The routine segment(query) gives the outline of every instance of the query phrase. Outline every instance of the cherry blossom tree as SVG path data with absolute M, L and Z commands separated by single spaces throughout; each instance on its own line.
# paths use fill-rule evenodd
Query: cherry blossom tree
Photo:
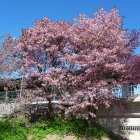
M 0 72 L 3 78 L 6 77 L 8 78 L 10 76 L 19 69 L 20 65 L 17 62 L 17 57 L 15 55 L 14 47 L 18 42 L 17 40 L 13 38 L 9 35 L 5 35 L 1 37 L 0 52 Z
M 139 76 L 139 68 L 138 70 L 140 60 L 138 56 L 135 59 L 134 50 L 139 44 L 139 33 L 135 31 L 131 31 L 129 30 L 123 29 L 123 18 L 119 14 L 118 10 L 114 9 L 107 13 L 104 9 L 100 9 L 100 10 L 96 12 L 94 17 L 90 18 L 85 15 L 81 15 L 80 18 L 74 19 L 74 23 L 68 30 L 67 34 L 69 38 L 67 44 L 64 49 L 65 51 L 65 61 L 73 66 L 73 68 L 77 67 L 77 70 L 70 69 L 74 73 L 71 78 L 72 80 L 72 84 L 74 91 L 73 96 L 70 96 L 69 101 L 73 102 L 73 105 L 68 108 L 68 112 L 71 112 L 75 114 L 83 115 L 87 116 L 90 121 L 95 117 L 99 107 L 103 106 L 108 108 L 112 104 L 116 103 L 117 97 L 117 91 L 113 96 L 112 92 L 113 88 L 131 83 L 131 81 L 136 82 Z M 138 77 L 135 79 L 133 78 L 134 74 Z
M 14 38 L 13 38 L 9 35 L 5 35 L 1 37 L 0 52 L 0 78 L 1 78 L 0 82 L 1 86 L 7 88 L 7 90 L 14 89 L 16 89 L 17 86 L 16 81 L 12 80 L 18 78 L 20 77 L 18 76 L 21 76 L 20 72 L 18 70 L 20 69 L 21 65 L 19 62 L 18 64 L 19 60 L 19 59 L 17 55 L 15 54 L 14 47 L 18 42 L 18 40 Z
M 15 50 L 15 51 L 20 53 L 20 57 L 22 58 L 23 62 L 23 66 L 21 69 L 26 76 L 27 78 L 38 79 L 35 81 L 36 80 L 31 80 L 31 85 L 38 90 L 38 93 L 35 98 L 31 98 L 37 100 L 41 97 L 44 98 L 41 100 L 47 100 L 48 102 L 48 108 L 50 117 L 54 116 L 53 115 L 53 111 L 52 100 L 53 96 L 57 96 L 55 90 L 60 91 L 63 87 L 65 82 L 63 80 L 63 76 L 65 73 L 65 64 L 62 59 L 63 57 L 63 49 L 65 45 L 65 34 L 70 25 L 66 22 L 64 21 L 54 22 L 50 20 L 47 18 L 42 18 L 44 19 L 35 22 L 34 27 L 22 30 L 22 36 L 18 45 L 16 45 Z
M 131 81 L 136 82 L 132 75 L 136 73 L 139 77 L 139 68 L 131 68 L 134 66 L 139 65 L 139 57 L 134 56 L 134 49 L 139 45 L 139 32 L 127 30 L 123 28 L 123 19 L 115 8 L 108 12 L 103 9 L 98 10 L 94 16 L 90 18 L 85 15 L 81 15 L 71 24 L 64 21 L 57 21 L 59 22 L 52 21 L 47 18 L 43 18 L 42 20 L 36 21 L 33 27 L 23 30 L 21 38 L 15 47 L 15 51 L 17 51 L 22 59 L 22 66 L 21 70 L 25 73 L 27 77 L 34 79 L 30 84 L 38 90 L 36 98 L 38 100 L 40 96 L 48 101 L 49 115 L 53 117 L 52 97 L 55 96 L 54 91 L 57 91 L 61 97 L 60 106 L 62 110 L 66 110 L 66 113 L 71 113 L 73 114 L 87 117 L 90 124 L 93 117 L 95 118 L 99 108 L 102 106 L 106 107 L 110 107 L 111 104 L 115 104 L 117 99 L 117 92 L 113 96 L 112 92 L 113 88 L 130 83 Z
M 135 55 L 130 59 L 129 60 L 125 67 L 127 67 L 124 69 L 126 69 L 122 74 L 124 75 L 122 77 L 124 81 L 127 81 L 127 83 L 134 84 L 140 84 L 140 78 L 139 80 L 140 75 L 140 71 L 139 73 L 140 67 L 140 56 L 139 55 Z

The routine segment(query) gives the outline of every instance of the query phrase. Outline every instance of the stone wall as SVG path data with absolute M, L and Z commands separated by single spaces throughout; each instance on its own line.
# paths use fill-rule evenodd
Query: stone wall
M 140 140 L 140 103 L 139 101 L 135 102 L 133 101 L 129 103 L 130 108 L 131 112 L 124 114 L 120 114 L 117 110 L 116 112 L 114 107 L 113 107 L 110 109 L 103 109 L 98 113 L 98 117 L 97 117 L 96 121 L 105 127 L 113 131 L 114 133 L 119 134 L 128 140 Z
M 20 110 L 19 104 L 13 103 L 1 103 L 0 106 L 0 117 L 6 116 L 12 114 L 16 111 Z

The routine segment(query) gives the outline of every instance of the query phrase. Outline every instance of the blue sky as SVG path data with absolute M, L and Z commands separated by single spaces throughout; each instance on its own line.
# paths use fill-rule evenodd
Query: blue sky
M 22 28 L 26 28 L 32 26 L 34 21 L 40 19 L 44 17 L 48 17 L 53 20 L 65 20 L 71 22 L 73 18 L 78 17 L 79 13 L 84 13 L 90 16 L 92 16 L 95 11 L 102 7 L 107 10 L 109 11 L 111 8 L 115 7 L 119 10 L 121 15 L 125 17 L 124 20 L 124 28 L 135 29 L 140 29 L 140 0 L 1 0 L 0 3 L 0 35 L 7 33 L 11 34 L 14 36 L 20 36 Z M 135 51 L 140 54 L 140 48 Z

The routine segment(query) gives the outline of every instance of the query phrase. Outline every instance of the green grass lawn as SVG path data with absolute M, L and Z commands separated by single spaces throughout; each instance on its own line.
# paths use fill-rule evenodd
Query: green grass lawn
M 86 119 L 77 118 L 68 118 L 67 120 L 63 121 L 57 117 L 55 119 L 51 121 L 47 120 L 40 120 L 34 123 L 30 124 L 26 118 L 12 119 L 0 119 L 0 140 L 27 140 L 31 135 L 31 138 L 29 139 L 36 140 L 41 140 L 47 136 L 47 135 L 51 135 L 51 134 L 64 136 L 65 135 L 73 135 L 78 138 L 80 139 L 81 138 L 94 139 L 92 138 L 100 139 L 103 137 L 107 137 L 111 139 L 112 140 L 118 140 L 118 137 L 110 131 L 106 129 L 95 123 L 91 128 L 88 128 L 87 121 Z

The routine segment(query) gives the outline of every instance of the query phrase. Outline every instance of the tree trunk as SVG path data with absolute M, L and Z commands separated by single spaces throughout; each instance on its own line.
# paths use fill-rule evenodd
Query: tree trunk
M 88 118 L 88 127 L 91 128 L 93 124 L 93 119 L 89 113 Z
M 96 115 L 97 114 L 97 110 L 95 108 L 93 109 L 90 105 L 88 108 L 89 113 L 88 116 L 88 127 L 91 128 L 95 122 L 95 116 L 92 116 L 91 113 L 94 113 Z
M 51 100 L 47 100 L 49 101 L 48 106 L 48 115 L 49 119 L 54 119 L 54 112 Z
M 61 110 L 61 119 L 64 120 L 65 118 L 65 110 Z

